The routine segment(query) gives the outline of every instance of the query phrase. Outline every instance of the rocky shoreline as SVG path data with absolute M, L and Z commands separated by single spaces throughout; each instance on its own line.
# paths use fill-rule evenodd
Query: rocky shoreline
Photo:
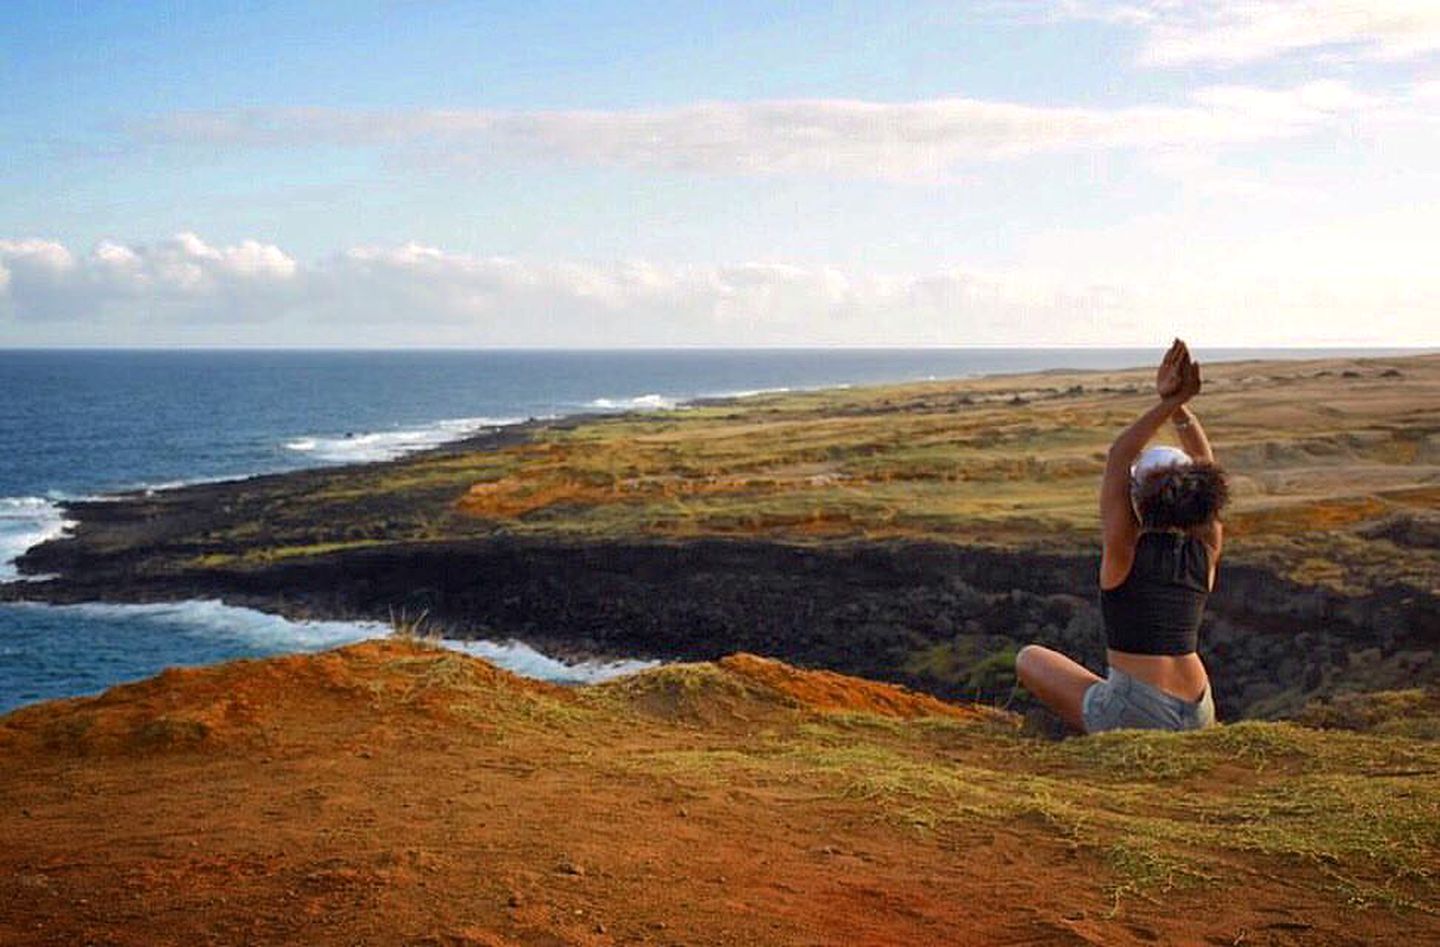
M 623 429 L 631 419 L 595 414 L 524 422 L 388 462 L 304 470 L 68 504 L 65 513 L 78 524 L 68 536 L 34 547 L 16 563 L 24 575 L 55 577 L 0 585 L 0 600 L 142 602 L 210 598 L 298 618 L 383 620 L 424 615 L 429 626 L 458 638 L 515 638 L 561 658 L 612 657 L 711 660 L 743 649 L 794 663 L 904 684 L 942 696 L 1007 703 L 1013 700 L 1013 650 L 1032 640 L 1064 649 L 1098 670 L 1103 666 L 1103 639 L 1095 586 L 1097 555 L 1086 532 L 1037 529 L 1021 542 L 894 535 L 606 535 L 573 528 L 526 533 L 515 525 L 550 524 L 593 510 L 595 490 L 568 493 L 509 521 L 459 511 L 456 500 L 477 477 L 510 479 L 525 491 L 527 464 L 552 464 L 556 436 Z M 1218 708 L 1225 717 L 1292 715 L 1312 699 L 1344 691 L 1433 685 L 1440 680 L 1440 586 L 1396 579 L 1349 590 L 1296 578 L 1243 551 L 1227 554 L 1202 634 L 1202 654 L 1213 673 Z M 928 410 L 1014 412 L 1000 381 L 983 380 L 984 398 L 962 394 L 944 406 L 871 396 L 861 406 L 824 405 L 822 418 L 859 410 L 916 418 Z M 1068 410 L 1066 399 L 1128 397 L 1076 375 L 1085 385 L 1061 378 L 1056 410 Z M 779 409 L 719 400 L 704 403 L 720 412 L 795 410 L 809 395 L 774 402 Z M 1249 365 L 1234 367 L 1237 390 L 1258 372 Z M 512 466 L 497 473 L 487 466 L 503 455 Z
M 1007 702 L 1014 686 L 1006 655 L 1035 640 L 1074 653 L 1096 670 L 1103 668 L 1103 633 L 1093 587 L 1098 557 L 898 541 L 805 546 L 763 541 L 727 540 L 568 543 L 506 537 L 361 548 L 283 561 L 262 568 L 153 570 L 140 554 L 105 552 L 105 537 L 137 528 L 130 515 L 144 516 L 143 501 L 116 500 L 70 511 L 82 522 L 75 538 L 45 544 L 24 559 L 26 570 L 61 573 L 62 578 L 0 586 L 0 598 L 66 603 L 83 601 L 138 602 L 210 598 L 302 619 L 378 619 L 425 616 L 429 626 L 457 638 L 515 638 L 563 658 L 612 657 L 711 660 L 739 650 L 915 687 L 944 697 Z M 1294 713 L 1308 700 L 1338 689 L 1380 689 L 1436 680 L 1436 597 L 1402 585 L 1355 597 L 1297 584 L 1255 567 L 1227 563 L 1207 615 L 1201 652 L 1214 673 L 1217 704 L 1227 717 Z M 227 487 L 204 484 L 193 500 L 222 503 Z

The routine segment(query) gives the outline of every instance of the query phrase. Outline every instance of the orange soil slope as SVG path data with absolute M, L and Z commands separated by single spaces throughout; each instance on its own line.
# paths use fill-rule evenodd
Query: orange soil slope
M 805 766 L 760 770 L 743 766 L 743 754 L 782 736 L 801 746 L 815 727 L 846 727 L 964 763 L 957 740 L 976 732 L 967 752 L 984 752 L 983 732 L 1013 732 L 1014 721 L 996 711 L 955 706 L 879 684 L 802 671 L 749 655 L 649 672 L 593 688 L 567 689 L 519 679 L 476 659 L 400 641 L 383 640 L 326 653 L 175 671 L 103 695 L 24 708 L 0 720 L 0 944 L 711 944 L 1252 943 L 1414 941 L 1414 919 L 1388 911 L 1350 912 L 1262 871 L 1248 869 L 1244 889 L 1210 887 L 1121 900 L 1109 865 L 1039 819 L 922 825 L 885 817 L 868 795 Z

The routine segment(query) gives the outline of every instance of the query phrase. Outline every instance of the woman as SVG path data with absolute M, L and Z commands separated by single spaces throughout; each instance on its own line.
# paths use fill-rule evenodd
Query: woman
M 1071 726 L 1086 733 L 1122 728 L 1189 730 L 1214 724 L 1214 710 L 1207 673 L 1195 649 L 1205 602 L 1214 583 L 1222 542 L 1222 527 L 1218 517 L 1229 496 L 1224 474 L 1215 463 L 1205 432 L 1187 404 L 1201 389 L 1200 371 L 1183 342 L 1177 339 L 1165 356 L 1155 378 L 1160 400 L 1118 436 L 1110 448 L 1100 493 L 1103 550 L 1100 574 L 1101 602 L 1106 632 L 1108 675 L 1104 680 L 1062 654 L 1033 644 L 1017 654 L 1016 672 L 1023 686 Z M 1172 421 L 1184 450 L 1144 447 L 1166 421 Z

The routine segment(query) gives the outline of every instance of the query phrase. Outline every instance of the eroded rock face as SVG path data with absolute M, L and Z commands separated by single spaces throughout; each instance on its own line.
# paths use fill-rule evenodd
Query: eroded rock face
M 946 697 L 1005 701 L 1013 695 L 1013 671 L 1006 655 L 1031 640 L 1062 649 L 1098 671 L 1103 667 L 1103 634 L 1096 591 L 1097 557 L 969 548 L 933 543 L 891 542 L 809 547 L 770 542 L 721 540 L 579 544 L 493 538 L 469 541 L 362 548 L 242 569 L 160 569 L 143 559 L 91 550 L 84 561 L 55 562 L 63 543 L 47 555 L 68 577 L 24 590 L 55 600 L 150 600 L 204 595 L 306 617 L 385 618 L 393 613 L 420 614 L 457 637 L 515 637 L 552 652 L 712 660 L 741 649 L 800 664 L 906 684 Z M 1222 716 L 1271 715 L 1297 711 L 1309 696 L 1339 690 L 1408 686 L 1440 680 L 1440 601 L 1425 592 L 1398 586 L 1357 597 L 1295 584 L 1259 568 L 1230 564 L 1223 569 L 1200 639 Z

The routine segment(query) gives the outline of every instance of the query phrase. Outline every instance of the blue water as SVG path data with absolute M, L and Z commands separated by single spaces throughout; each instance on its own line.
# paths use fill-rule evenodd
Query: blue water
M 1057 368 L 1112 368 L 1148 364 L 1158 354 L 1147 349 L 922 350 L 418 351 L 379 352 L 161 351 L 0 351 L 0 581 L 14 578 L 13 557 L 64 526 L 56 501 L 124 490 L 392 457 L 484 428 L 530 417 L 675 405 L 690 398 L 768 390 L 863 384 Z M 176 665 L 325 647 L 377 634 L 378 626 L 343 623 L 299 624 L 210 601 L 163 606 L 0 606 L 0 711 L 40 699 L 90 693 Z M 486 655 L 538 676 L 590 679 L 617 668 L 565 668 L 519 645 L 492 645 Z M 1214 350 L 1196 352 L 1202 360 L 1343 355 L 1337 350 Z

